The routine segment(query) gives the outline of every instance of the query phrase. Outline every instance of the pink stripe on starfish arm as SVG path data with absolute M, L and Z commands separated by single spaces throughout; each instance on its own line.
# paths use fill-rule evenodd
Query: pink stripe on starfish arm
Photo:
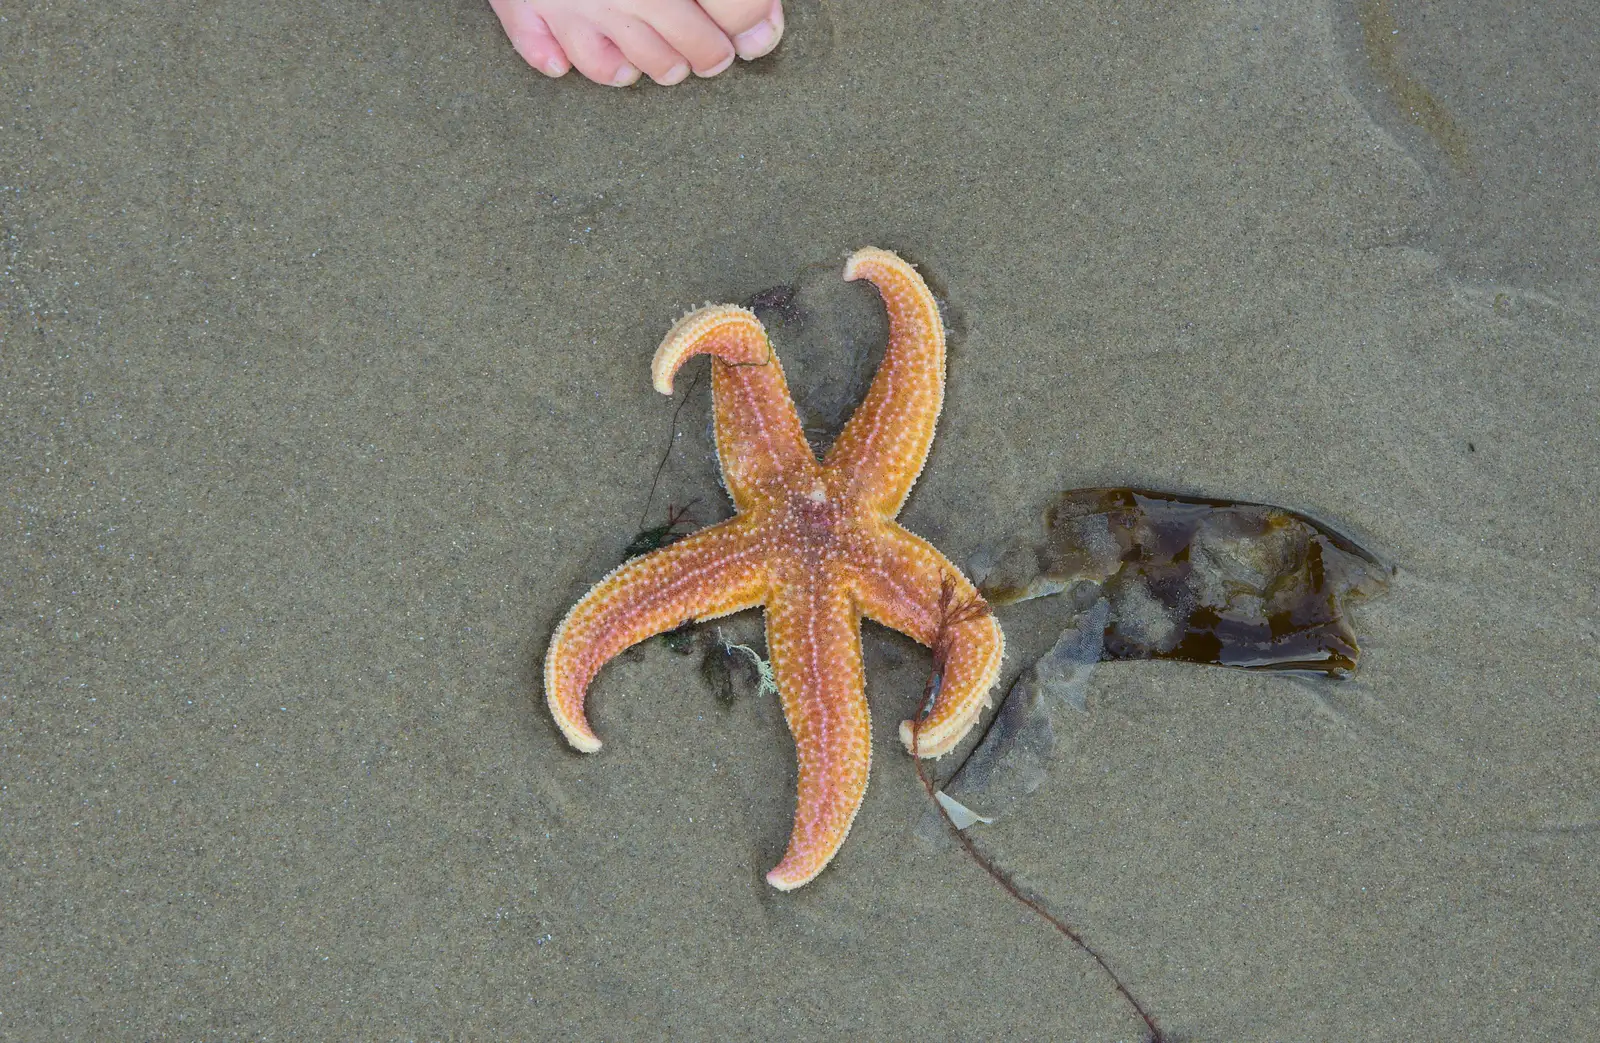
M 942 756 L 957 744 L 991 702 L 989 695 L 998 677 L 1004 650 L 1003 634 L 989 606 L 973 585 L 931 544 L 890 520 L 876 525 L 869 556 L 863 553 L 850 567 L 852 591 L 862 612 L 870 619 L 901 632 L 933 650 L 938 689 L 934 702 L 925 719 L 901 722 L 899 733 L 904 746 L 925 758 Z
M 871 758 L 870 712 L 865 698 L 859 616 L 842 584 L 801 581 L 781 586 L 766 608 L 767 643 L 785 717 L 796 744 L 798 771 L 796 811 L 790 839 L 783 860 L 766 875 L 767 882 L 779 890 L 794 890 L 817 876 L 843 844 L 866 792 Z
M 602 743 L 587 721 L 585 710 L 587 686 L 605 663 L 626 648 L 689 621 L 714 618 L 761 604 L 767 592 L 769 576 L 759 543 L 743 519 L 737 518 L 702 530 L 668 546 L 624 563 L 595 585 L 568 613 L 553 635 L 545 663 L 545 687 L 548 705 L 560 730 L 574 748 L 587 753 L 598 752 Z
M 945 370 L 945 335 L 937 303 L 923 279 L 910 264 L 888 250 L 866 247 L 853 254 L 845 267 L 845 280 L 867 279 L 877 287 L 889 315 L 890 335 L 884 358 L 865 398 L 839 436 L 823 464 L 828 470 L 850 476 L 850 495 L 892 517 L 899 512 L 926 462 L 942 405 Z

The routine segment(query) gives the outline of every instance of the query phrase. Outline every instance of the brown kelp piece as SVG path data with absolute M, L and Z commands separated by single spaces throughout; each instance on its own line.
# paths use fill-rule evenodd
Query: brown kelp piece
M 1098 663 L 1117 660 L 1164 659 L 1240 668 L 1308 672 L 1341 679 L 1355 671 L 1360 649 L 1345 610 L 1347 602 L 1385 590 L 1393 570 L 1355 542 L 1304 514 L 1265 504 L 1208 499 L 1126 488 L 1093 488 L 1059 494 L 1046 511 L 1042 536 L 1036 532 L 980 553 L 971 567 L 981 593 L 995 607 L 1060 593 L 1063 629 L 1053 648 L 1019 675 L 979 744 L 949 777 L 941 793 L 960 808 L 967 823 L 998 818 L 1043 783 L 1062 743 L 1070 744 L 1077 714 L 1083 712 L 1089 676 Z M 918 830 L 927 837 L 943 822 L 931 814 Z
M 1208 499 L 1126 488 L 1102 488 L 1065 491 L 1046 510 L 1044 539 L 1023 538 L 1006 547 L 979 583 L 986 598 L 997 606 L 1093 584 L 1111 605 L 1101 660 L 1164 659 L 1243 668 L 1311 671 L 1342 678 L 1355 670 L 1360 650 L 1344 609 L 1346 602 L 1384 590 L 1393 570 L 1353 541 L 1304 514 L 1271 505 Z

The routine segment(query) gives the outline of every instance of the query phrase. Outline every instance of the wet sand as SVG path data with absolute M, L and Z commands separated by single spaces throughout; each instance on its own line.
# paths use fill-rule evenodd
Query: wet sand
M 567 750 L 544 709 L 538 667 L 554 623 L 669 501 L 722 517 L 703 384 L 682 407 L 651 392 L 646 366 L 659 337 L 688 304 L 741 299 L 879 244 L 916 260 L 946 300 L 955 334 L 940 437 L 902 520 L 958 560 L 1027 523 L 1060 488 L 1125 485 L 1284 504 L 1332 521 L 1401 566 L 1391 591 L 1355 612 L 1366 650 L 1357 680 L 1317 685 L 1176 664 L 1111 664 L 1096 672 L 1079 732 L 1045 785 L 977 841 L 1096 944 L 1168 1030 L 1188 1040 L 1552 1039 L 1600 1021 L 1597 985 L 1600 462 L 1596 8 L 1570 0 L 1513 17 L 1480 0 L 1391 12 L 1385 4 L 983 5 L 791 4 L 791 32 L 775 57 L 707 83 L 617 92 L 530 73 L 505 44 L 486 4 L 74 5 L 25 0 L 0 18 L 0 435 L 5 489 L 0 559 L 0 1036 L 9 1039 L 1136 1039 L 1139 1026 L 1095 969 L 949 845 L 917 839 L 927 801 L 893 732 L 923 690 L 926 652 L 870 625 L 865 640 L 876 749 L 874 780 L 846 848 L 817 882 L 786 896 L 761 881 L 788 838 L 793 749 L 771 698 L 718 699 L 693 662 L 652 641 L 609 665 L 592 694 L 599 756 Z M 804 409 L 837 412 L 837 358 L 778 340 Z M 1055 639 L 1049 620 L 1027 605 L 1005 610 L 1008 681 Z M 728 622 L 729 634 L 760 643 L 755 613 Z M 1356 21 L 1393 20 L 1392 49 Z

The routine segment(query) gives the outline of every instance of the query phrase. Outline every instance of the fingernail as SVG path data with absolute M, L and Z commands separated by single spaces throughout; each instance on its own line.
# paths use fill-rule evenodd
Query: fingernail
M 734 38 L 733 42 L 737 53 L 740 58 L 747 61 L 763 56 L 771 50 L 777 41 L 777 30 L 770 20 L 764 20 L 755 26 Z
M 546 75 L 555 78 L 561 78 L 568 70 L 568 66 L 561 60 L 554 57 L 549 57 L 543 62 L 541 69 Z
M 612 85 L 618 87 L 625 87 L 634 83 L 640 77 L 640 70 L 628 63 L 624 63 L 617 71 L 612 80 Z
M 656 81 L 661 85 L 666 86 L 674 85 L 684 80 L 689 74 L 690 68 L 687 62 L 680 62 Z

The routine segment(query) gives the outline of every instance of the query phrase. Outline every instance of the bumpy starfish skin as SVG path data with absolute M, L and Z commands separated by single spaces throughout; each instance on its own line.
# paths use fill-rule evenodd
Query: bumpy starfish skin
M 901 722 L 901 742 L 928 758 L 948 752 L 974 724 L 998 675 L 1003 649 L 1002 631 L 975 589 L 940 552 L 893 521 L 925 464 L 942 401 L 945 357 L 944 333 L 936 302 L 915 269 L 890 252 L 866 247 L 849 258 L 845 279 L 866 278 L 878 288 L 890 316 L 890 341 L 868 394 L 821 464 L 806 442 L 779 363 L 760 321 L 746 309 L 730 306 L 705 307 L 680 319 L 657 350 L 653 365 L 654 387 L 669 396 L 677 369 L 696 354 L 712 355 L 716 446 L 736 516 L 615 569 L 574 606 L 553 635 L 544 670 L 548 706 L 568 742 L 585 753 L 601 747 L 583 712 L 587 686 L 604 663 L 624 648 L 690 620 L 705 620 L 759 605 L 765 606 L 768 649 L 785 716 L 798 750 L 798 794 L 794 825 L 786 853 L 766 880 L 784 891 L 813 880 L 843 844 L 865 793 L 871 759 L 870 716 L 864 692 L 859 620 L 865 616 L 938 650 L 941 674 L 936 703 L 920 723 Z

